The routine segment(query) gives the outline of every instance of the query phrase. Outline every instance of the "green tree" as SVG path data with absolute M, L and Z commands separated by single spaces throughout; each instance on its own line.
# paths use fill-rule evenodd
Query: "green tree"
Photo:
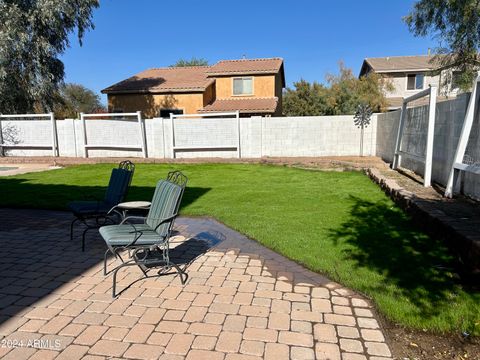
M 176 60 L 178 61 L 174 64 L 170 65 L 170 67 L 179 67 L 198 66 L 208 66 L 209 64 L 207 59 L 201 58 L 192 57 L 190 60 L 182 59 Z
M 62 85 L 59 91 L 57 100 L 54 106 L 54 111 L 57 118 L 76 118 L 80 112 L 91 113 L 106 111 L 100 100 L 100 98 L 98 94 L 82 85 L 70 83 Z
M 416 2 L 410 14 L 403 18 L 412 33 L 416 36 L 432 36 L 438 39 L 441 45 L 436 50 L 437 55 L 432 60 L 437 66 L 437 72 L 447 69 L 453 69 L 459 71 L 460 75 L 455 80 L 462 90 L 468 90 L 471 86 L 472 81 L 480 66 L 478 54 L 480 47 L 480 2 L 476 0 L 421 0 Z M 447 81 L 452 79 L 451 72 L 447 72 Z
M 286 116 L 313 116 L 324 115 L 327 110 L 327 98 L 326 96 L 327 90 L 325 86 L 316 82 L 310 83 L 308 81 L 301 79 L 300 81 L 293 84 L 295 89 L 288 88 L 284 91 L 283 98 L 283 114 Z
M 0 112 L 7 113 L 21 113 L 30 112 L 34 110 L 47 111 L 52 109 L 58 89 L 64 78 L 64 66 L 59 56 L 64 53 L 69 44 L 69 34 L 76 31 L 81 45 L 85 31 L 93 28 L 92 17 L 93 9 L 99 6 L 98 0 L 80 0 L 72 1 L 66 0 L 44 1 L 9 0 L 0 0 Z
M 339 75 L 327 74 L 327 81 L 330 85 L 327 102 L 328 104 L 328 115 L 333 115 L 354 114 L 359 104 L 367 104 L 375 112 L 380 112 L 386 109 L 387 104 L 384 91 L 390 89 L 392 85 L 378 75 L 372 72 L 367 75 L 360 78 L 354 76 L 352 70 L 344 66 L 343 62 L 339 62 Z
M 369 105 L 372 110 L 376 112 L 383 111 L 387 106 L 384 90 L 390 90 L 392 85 L 377 74 L 372 73 L 359 79 L 353 75 L 352 70 L 347 68 L 340 61 L 338 74 L 327 74 L 326 78 L 328 86 L 315 82 L 311 83 L 305 80 L 294 83 L 294 89 L 287 88 L 283 95 L 283 113 L 287 116 L 309 116 L 354 114 L 359 104 L 364 104 Z

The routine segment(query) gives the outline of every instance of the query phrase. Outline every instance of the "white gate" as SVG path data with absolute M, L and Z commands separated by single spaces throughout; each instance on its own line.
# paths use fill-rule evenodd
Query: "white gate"
M 0 114 L 0 155 L 4 156 L 4 149 L 51 149 L 54 157 L 59 156 L 58 143 L 58 139 L 56 121 L 53 113 L 49 113 L 45 114 Z M 31 141 L 25 143 L 16 139 L 12 132 L 17 131 L 24 133 L 22 134 L 22 138 Z M 22 127 L 21 123 L 28 124 L 27 121 L 36 121 L 34 129 L 29 126 Z M 40 142 L 43 133 L 46 133 L 47 141 Z M 7 129 L 11 133 L 7 135 Z M 17 124 L 12 126 L 12 122 Z M 41 122 L 45 122 L 45 124 L 41 124 Z
M 91 149 L 109 149 L 128 150 L 142 152 L 143 157 L 146 159 L 147 155 L 145 125 L 140 113 L 142 112 L 138 111 L 133 113 L 113 113 L 89 114 L 81 113 L 80 118 L 82 123 L 84 146 L 84 157 L 88 157 L 88 151 Z M 127 134 L 120 134 L 117 128 L 109 129 L 108 136 L 98 137 L 103 141 L 106 139 L 113 139 L 116 141 L 110 143 L 102 142 L 94 143 L 89 143 L 89 137 L 95 137 L 95 133 L 88 134 L 87 119 L 96 119 L 100 122 L 100 118 L 115 118 L 112 120 L 107 120 L 113 125 L 117 125 L 118 126 L 126 124 L 126 122 L 136 122 L 138 127 L 136 131 L 126 130 Z M 136 135 L 137 139 L 133 140 L 130 139 L 131 135 Z M 113 123 L 113 120 L 118 120 L 118 123 Z M 105 131 L 104 126 L 101 130 Z
M 171 129 L 171 136 L 172 142 L 171 146 L 172 152 L 172 158 L 176 158 L 176 153 L 180 151 L 220 151 L 224 150 L 231 151 L 235 151 L 238 158 L 241 158 L 240 141 L 240 128 L 239 111 L 233 112 L 216 113 L 202 114 L 188 114 L 182 115 L 170 113 Z
M 437 86 L 430 86 L 430 88 L 404 99 L 401 112 L 400 122 L 396 139 L 395 150 L 392 168 L 396 169 L 401 166 L 401 162 L 402 156 L 408 158 L 409 158 L 424 164 L 424 186 L 427 187 L 431 185 L 432 162 L 435 119 L 436 104 Z M 423 154 L 415 154 L 404 147 L 405 129 L 409 114 L 408 103 L 427 96 L 429 97 L 426 143 L 424 148 Z
M 477 113 L 476 122 L 474 124 L 476 106 L 475 105 L 478 101 L 478 84 L 480 81 L 480 71 L 473 84 L 472 91 L 465 116 L 459 140 L 451 169 L 445 191 L 445 197 L 452 197 L 458 177 L 463 173 L 470 173 L 480 175 L 480 155 L 479 144 L 475 143 L 468 144 L 473 140 L 469 139 L 472 134 L 472 128 L 475 124 L 477 136 L 480 131 L 480 121 Z M 470 150 L 468 147 L 470 144 Z

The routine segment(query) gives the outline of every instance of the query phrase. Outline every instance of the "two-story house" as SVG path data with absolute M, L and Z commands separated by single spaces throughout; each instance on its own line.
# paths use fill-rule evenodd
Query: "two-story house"
M 169 117 L 170 113 L 181 114 L 206 113 L 234 111 L 238 110 L 241 116 L 261 115 L 266 116 L 280 116 L 282 112 L 282 91 L 285 86 L 284 64 L 282 58 L 223 60 L 211 66 L 175 67 L 148 69 L 101 91 L 107 95 L 109 112 L 128 112 L 141 110 L 145 117 Z
M 373 58 L 366 58 L 363 62 L 359 77 L 366 75 L 371 71 L 380 75 L 392 85 L 392 89 L 386 89 L 385 94 L 390 109 L 396 109 L 402 106 L 403 98 L 417 93 L 429 87 L 429 85 L 436 85 L 438 88 L 439 101 L 448 97 L 456 96 L 458 88 L 455 84 L 455 80 L 456 72 L 453 73 L 453 80 L 446 85 L 444 79 L 447 74 L 444 71 L 436 75 L 431 73 L 437 66 L 432 61 L 433 55 L 421 55 L 419 56 L 400 56 Z

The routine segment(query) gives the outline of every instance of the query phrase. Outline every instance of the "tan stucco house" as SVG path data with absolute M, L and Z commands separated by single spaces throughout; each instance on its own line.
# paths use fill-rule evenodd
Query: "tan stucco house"
M 251 116 L 255 115 L 270 116 L 280 116 L 282 112 L 282 91 L 285 86 L 285 80 L 283 59 L 278 58 L 262 59 L 223 60 L 211 66 L 173 67 L 148 69 L 101 91 L 107 95 L 109 112 L 129 112 L 141 110 L 145 117 L 169 117 L 171 113 L 183 113 L 187 114 L 221 112 L 238 110 L 241 116 Z
M 432 55 L 418 55 L 416 56 L 397 56 L 373 58 L 368 58 L 364 59 L 359 76 L 364 76 L 370 72 L 374 72 L 386 79 L 393 85 L 391 89 L 384 92 L 388 102 L 389 109 L 393 110 L 402 106 L 403 98 L 408 97 L 428 88 L 431 85 L 436 85 L 441 96 L 437 99 L 443 100 L 447 97 L 457 96 L 458 88 L 455 84 L 455 79 L 456 71 L 453 72 L 453 80 L 445 88 L 443 78 L 447 75 L 445 70 L 437 74 L 432 74 L 432 71 L 438 66 L 434 63 Z

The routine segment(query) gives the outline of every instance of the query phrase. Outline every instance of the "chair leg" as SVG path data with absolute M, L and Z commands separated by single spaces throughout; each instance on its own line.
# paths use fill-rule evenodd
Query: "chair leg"
M 108 248 L 105 252 L 104 257 L 104 271 L 103 273 L 105 277 L 107 274 L 107 261 L 108 253 L 112 251 L 109 249 Z
M 116 291 L 116 280 L 118 271 L 122 268 L 128 266 L 132 266 L 137 265 L 134 261 L 133 259 L 123 263 L 115 268 L 113 272 L 113 277 L 112 282 L 113 280 L 112 289 L 112 297 L 114 298 L 117 296 Z
M 188 278 L 188 274 L 183 270 L 176 264 L 172 262 L 169 262 L 169 266 L 173 266 L 177 271 L 179 275 L 181 282 L 182 285 L 186 285 L 185 284 Z
M 118 295 L 116 291 L 116 283 L 117 275 L 118 271 L 124 267 L 131 266 L 139 266 L 142 271 L 146 277 L 148 277 L 147 272 L 141 267 L 142 263 L 140 261 L 136 261 L 136 259 L 132 259 L 125 262 L 116 267 L 113 271 L 112 284 L 112 297 L 114 298 Z M 168 268 L 171 267 L 175 268 L 180 278 L 182 285 L 184 285 L 188 278 L 188 274 L 183 270 L 176 264 L 172 262 L 168 262 L 163 265 Z M 159 271 L 157 276 L 162 276 L 163 274 Z
M 76 218 L 71 222 L 70 227 L 70 241 L 73 241 L 73 237 L 74 225 L 77 221 L 80 221 L 80 219 Z
M 86 234 L 90 228 L 86 228 L 83 232 L 82 237 L 82 252 L 86 251 L 85 250 L 85 246 Z

